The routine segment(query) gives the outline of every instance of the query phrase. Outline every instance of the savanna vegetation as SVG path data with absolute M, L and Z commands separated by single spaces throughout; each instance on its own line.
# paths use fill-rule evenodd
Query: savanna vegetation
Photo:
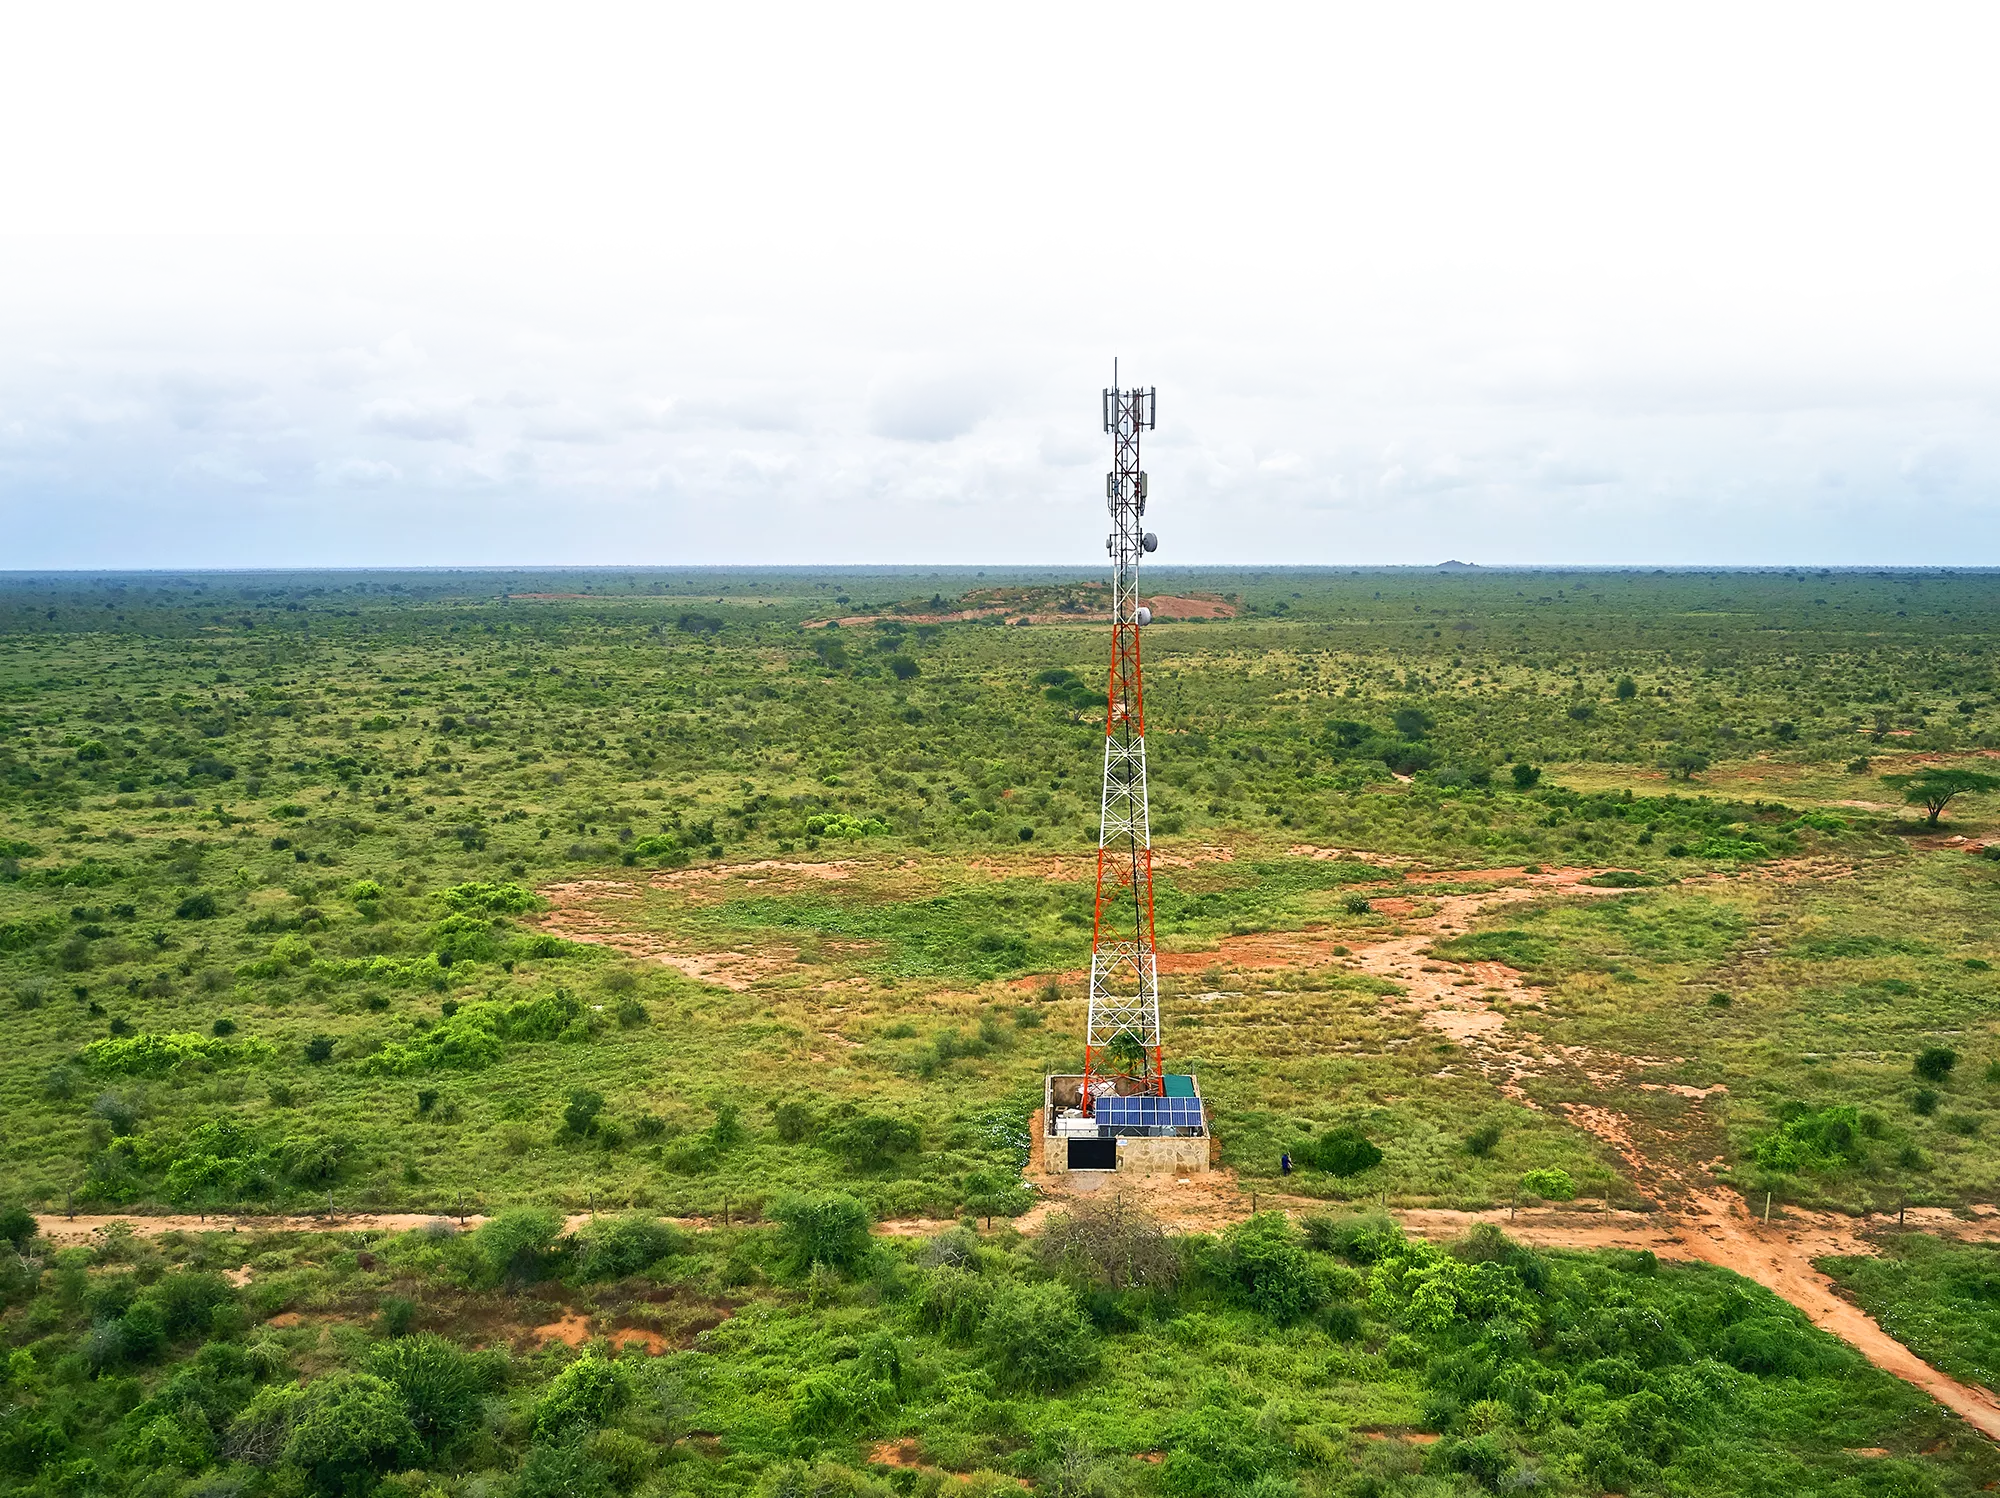
M 1663 1160 L 1781 1202 L 1860 1209 L 1991 1200 L 2000 1120 L 1988 748 L 2000 746 L 1989 579 L 1928 573 L 1158 572 L 1145 651 L 1169 1051 L 1214 1103 L 1224 1160 L 1246 1183 L 1323 1200 L 1340 1226 L 1162 1242 L 1158 1284 L 1107 1285 L 1009 1235 L 1043 1072 L 1076 1067 L 1097 801 L 1101 588 L 1084 573 L 778 571 L 15 577 L 0 588 L 0 1198 L 39 1211 L 226 1213 L 318 1209 L 502 1214 L 476 1233 L 256 1239 L 213 1235 L 51 1250 L 26 1233 L 7 1273 L 9 1480 L 55 1491 L 390 1487 L 824 1491 L 983 1470 L 1057 1492 L 1442 1492 L 1533 1483 L 1555 1491 L 1955 1491 L 1979 1473 L 1915 1453 L 1925 1407 L 1721 1272 L 1531 1254 L 1499 1242 L 1363 1253 L 1342 1204 L 1647 1203 L 1655 1189 L 1562 1105 L 1613 1105 Z M 1499 1039 L 1542 1049 L 1517 1076 L 1479 1065 L 1404 1002 L 1403 984 L 1339 960 L 1465 893 L 1561 865 L 1595 869 L 1593 894 L 1518 901 L 1431 945 L 1435 964 L 1499 963 L 1526 980 Z M 526 1336 L 576 1308 L 653 1334 L 664 1355 Z M 462 1393 L 446 1440 L 391 1370 L 431 1357 Z M 998 1230 L 900 1244 L 867 1238 L 871 1218 L 967 1216 Z M 561 1214 L 596 1210 L 640 1245 L 607 1258 Z M 1277 1300 L 1239 1262 L 1269 1252 L 1299 1272 Z M 909 1438 L 922 1464 L 858 1477 L 880 1444 Z M 1456 1285 L 1443 1320 L 1412 1311 L 1428 1274 Z M 498 1270 L 497 1223 L 539 1223 Z M 730 1221 L 695 1232 L 642 1214 Z

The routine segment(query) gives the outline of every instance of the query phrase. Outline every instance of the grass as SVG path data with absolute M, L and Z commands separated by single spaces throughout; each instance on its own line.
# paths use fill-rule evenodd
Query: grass
M 3 1194 L 38 1208 L 616 1208 L 761 1219 L 787 1198 L 843 1189 L 875 1217 L 950 1216 L 1018 1170 L 1042 1073 L 1078 1065 L 1102 726 L 1060 670 L 1096 680 L 1103 647 L 1075 573 L 723 572 L 34 578 L 0 580 L 0 1103 Z M 1994 822 L 1992 797 L 1967 796 L 1928 830 L 1881 777 L 1998 748 L 1991 583 L 1978 575 L 1267 572 L 1179 573 L 1156 586 L 1221 599 L 1237 616 L 1148 632 L 1152 786 L 1168 1051 L 1216 1104 L 1224 1158 L 1250 1189 L 1275 1189 L 1279 1153 L 1345 1125 L 1376 1143 L 1382 1163 L 1349 1178 L 1301 1169 L 1286 1187 L 1333 1203 L 1504 1204 L 1530 1171 L 1563 1170 L 1586 1198 L 1642 1206 L 1650 1187 L 1563 1105 L 1616 1109 L 1656 1160 L 1788 1202 L 1855 1209 L 1984 1201 L 1996 1176 L 1995 863 L 1966 854 Z M 671 1442 L 674 1477 L 734 1492 L 813 1462 L 859 1471 L 872 1442 L 915 1433 L 937 1466 L 1098 1490 L 1449 1491 L 1531 1469 L 1553 1490 L 1746 1492 L 1747 1472 L 1783 1491 L 1961 1490 L 1960 1456 L 1910 1456 L 1925 1407 L 1848 1366 L 1729 1382 L 1729 1419 L 1646 1470 L 1590 1465 L 1591 1419 L 1627 1374 L 1565 1366 L 1568 1437 L 1486 1397 L 1439 1402 L 1468 1349 L 1403 1345 L 1405 1310 L 1352 1293 L 1363 1334 L 1268 1324 L 1199 1273 L 1172 1308 L 1092 1314 L 1125 1379 L 1089 1379 L 1059 1401 L 994 1386 L 992 1361 L 912 1322 L 927 1248 L 892 1249 L 865 1274 L 793 1273 L 768 1225 L 713 1235 L 616 1301 L 620 1315 L 730 1315 L 696 1354 L 715 1442 Z M 424 1244 L 307 1239 L 279 1241 L 240 1302 L 247 1328 L 282 1304 L 338 1317 L 289 1339 L 285 1378 L 360 1366 L 384 1295 L 469 1345 L 528 1312 Z M 1630 870 L 1627 887 L 1513 903 L 1433 942 L 1430 962 L 1501 961 L 1526 979 L 1494 1042 L 1539 1055 L 1514 1092 L 1404 1003 L 1406 983 L 1348 968 L 1332 952 L 1398 934 L 1458 892 L 1505 889 L 1523 864 Z M 36 1409 L 74 1401 L 76 1449 L 120 1472 L 138 1436 L 128 1416 L 196 1346 L 128 1371 L 74 1370 L 101 1317 L 78 1287 L 126 1262 L 50 1259 L 13 1286 L 4 1325 Z M 498 1387 L 511 1414 L 432 1477 L 446 1489 L 474 1474 L 616 1473 L 618 1442 L 540 1455 L 528 1411 L 567 1354 L 525 1352 Z M 1632 1276 L 1608 1259 L 1551 1259 L 1582 1305 L 1688 1319 L 1689 1349 L 1710 1347 L 1744 1287 L 1707 1269 Z M 841 1379 L 879 1333 L 906 1340 L 925 1373 L 898 1402 L 855 1405 Z M 1965 1280 L 1910 1274 L 1898 1324 L 1949 1328 Z M 850 1427 L 807 1437 L 793 1391 L 820 1376 Z M 983 1272 L 996 1285 L 1042 1283 L 1006 1234 Z M 1210 1451 L 1221 1480 L 1134 1459 L 1174 1444 Z M 1375 1424 L 1441 1432 L 1453 1457 L 1355 1433 Z M 141 1264 L 222 1263 L 235 1248 L 190 1239 Z M 613 1302 L 560 1269 L 543 1308 Z M 1060 620 L 1026 627 L 949 616 L 959 601 Z M 1833 1129 L 1839 1146 L 1779 1156 L 1767 1141 Z M 1914 1076 L 1916 1055 L 1943 1046 L 1959 1057 L 1941 1081 Z M 1688 779 L 1661 766 L 1687 752 L 1713 761 Z
M 10 1489 L 63 1492 L 94 1481 L 322 1493 L 476 1490 L 504 1476 L 519 1493 L 962 1492 L 1221 1493 L 1469 1493 L 1481 1491 L 1754 1493 L 1975 1492 L 2000 1473 L 1994 1450 L 1763 1291 L 1708 1266 L 1660 1267 L 1647 1255 L 1536 1254 L 1488 1230 L 1442 1252 L 1371 1218 L 1255 1219 L 1222 1238 L 1167 1239 L 1132 1213 L 1085 1219 L 1098 1251 L 1056 1261 L 1010 1233 L 856 1242 L 760 1226 L 686 1234 L 640 1218 L 600 1219 L 567 1238 L 554 1217 L 517 1213 L 463 1237 L 446 1226 L 402 1235 L 173 1234 L 155 1244 L 123 1236 L 37 1256 L 39 1279 L 10 1271 L 4 1324 L 16 1342 L 0 1451 Z M 331 1391 L 379 1390 L 346 1427 Z M 341 1466 L 323 1465 L 327 1423 L 344 1430 Z M 1149 1266 L 1139 1285 L 1107 1272 L 1137 1255 Z M 809 1241 L 833 1258 L 801 1259 Z M 394 1436 L 406 1411 L 417 1435 Z
M 1897 1233 L 1881 1238 L 1882 1256 L 1826 1259 L 1818 1265 L 1888 1331 L 1932 1365 L 1962 1381 L 2000 1391 L 2000 1283 L 2000 1253 L 1989 1247 L 1960 1244 L 1918 1233 Z

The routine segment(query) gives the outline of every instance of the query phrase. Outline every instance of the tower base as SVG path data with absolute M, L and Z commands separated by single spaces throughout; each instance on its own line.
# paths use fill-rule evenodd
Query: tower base
M 1125 1173 L 1186 1175 L 1210 1169 L 1211 1143 L 1209 1111 L 1204 1100 L 1200 1106 L 1200 1124 L 1171 1126 L 1103 1125 L 1081 1113 L 1083 1077 L 1079 1074 L 1049 1074 L 1045 1080 L 1045 1100 L 1042 1115 L 1044 1169 L 1052 1173 L 1115 1171 Z M 1168 1096 L 1200 1098 L 1196 1077 L 1190 1074 L 1167 1076 Z M 1136 1095 L 1142 1090 L 1138 1083 L 1119 1079 L 1118 1096 Z

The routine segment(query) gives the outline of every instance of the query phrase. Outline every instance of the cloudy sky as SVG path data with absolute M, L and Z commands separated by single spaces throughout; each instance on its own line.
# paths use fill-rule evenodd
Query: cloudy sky
M 1774 5 L 569 4 L 188 4 L 11 7 L 0 38 L 0 567 L 540 563 L 1081 562 L 1102 556 L 1104 439 L 1097 398 L 1112 369 L 1160 391 L 1147 462 L 1163 562 L 2000 563 L 2000 95 L 1989 76 L 2000 26 L 1991 7 Z

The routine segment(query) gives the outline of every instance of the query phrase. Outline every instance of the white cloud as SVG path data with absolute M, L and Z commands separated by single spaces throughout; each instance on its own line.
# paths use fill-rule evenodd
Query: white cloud
M 364 348 L 338 348 L 329 354 L 321 354 L 313 379 L 330 390 L 348 390 L 374 380 L 389 380 L 400 374 L 415 374 L 430 361 L 430 355 L 411 340 L 409 328 L 399 328 L 369 352 Z
M 173 474 L 175 478 L 199 484 L 211 483 L 246 488 L 262 487 L 270 481 L 262 471 L 231 454 L 215 452 L 199 452 L 191 455 L 178 464 Z
M 319 464 L 319 472 L 322 482 L 345 488 L 379 488 L 399 482 L 403 476 L 400 469 L 392 463 L 372 459 L 350 458 L 337 462 Z
M 146 406 L 137 400 L 97 400 L 71 392 L 56 399 L 56 415 L 73 426 L 115 426 L 121 422 L 134 422 L 146 414 Z
M 537 412 L 524 421 L 520 429 L 521 435 L 530 440 L 577 444 L 601 444 L 614 440 L 611 426 L 601 418 L 582 410 L 570 402 L 564 401 L 549 409 Z
M 466 402 L 425 401 L 391 397 L 368 402 L 360 409 L 360 423 L 365 430 L 420 441 L 468 442 L 472 434 L 472 426 Z
M 508 352 L 530 356 L 538 354 L 569 354 L 571 341 L 556 332 L 543 332 L 538 328 L 523 328 L 518 332 L 508 335 Z
M 1108 455 L 1103 442 L 1091 440 L 1090 434 L 1073 431 L 1067 432 L 1051 426 L 1043 428 L 1036 450 L 1043 464 L 1053 467 L 1070 467 L 1104 462 Z
M 1958 487 L 1962 481 L 1967 467 L 1965 455 L 1954 443 L 1928 440 L 1906 453 L 1899 464 L 1900 473 L 1921 493 L 1932 495 Z
M 2000 512 L 1977 480 L 2000 464 L 2000 281 L 1972 277 L 1929 292 L 1827 301 L 1703 292 L 1682 275 L 1647 283 L 1474 272 L 1287 278 L 1054 251 L 987 262 L 846 244 L 818 263 L 751 249 L 678 261 L 388 237 L 89 241 L 0 240 L 0 439 L 9 455 L 0 513 L 37 519 L 7 532 L 13 564 L 348 564 L 514 560 L 1099 562 L 1109 444 L 1097 419 L 1115 348 L 1124 382 L 1160 386 L 1160 429 L 1143 438 L 1156 525 L 1175 562 L 1388 562 L 1457 556 L 1484 562 L 2000 562 Z M 269 520 L 287 485 L 394 493 L 396 525 L 328 531 Z M 156 493 L 199 484 L 203 505 L 166 550 L 131 551 Z M 1958 506 L 1948 554 L 1897 516 L 1913 494 L 1941 494 Z
M 907 375 L 883 381 L 872 393 L 869 405 L 869 428 L 875 435 L 901 441 L 932 443 L 946 442 L 972 431 L 990 413 L 992 393 L 970 377 L 947 375 Z

